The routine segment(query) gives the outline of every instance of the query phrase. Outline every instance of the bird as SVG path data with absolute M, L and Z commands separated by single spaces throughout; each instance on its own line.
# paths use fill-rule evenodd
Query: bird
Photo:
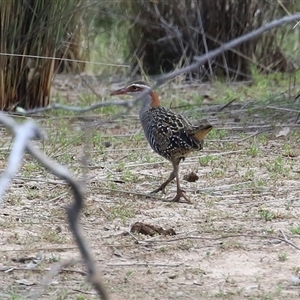
M 158 154 L 172 163 L 173 169 L 167 180 L 163 182 L 160 186 L 150 193 L 161 192 L 165 194 L 165 188 L 170 182 L 176 179 L 177 192 L 175 196 L 171 201 L 178 203 L 182 197 L 188 202 L 191 202 L 181 187 L 179 177 L 179 164 L 187 157 L 190 152 L 203 150 L 204 138 L 213 127 L 206 119 L 200 121 L 195 125 L 182 116 L 165 107 L 161 106 L 159 97 L 156 91 L 151 88 L 145 81 L 136 81 L 129 84 L 124 87 L 114 91 L 110 94 L 111 96 L 120 95 L 130 95 L 137 99 L 141 102 L 139 117 L 145 136 L 152 149 Z

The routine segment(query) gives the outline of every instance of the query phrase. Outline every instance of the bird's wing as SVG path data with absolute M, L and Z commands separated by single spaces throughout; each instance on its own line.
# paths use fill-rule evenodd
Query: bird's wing
M 151 120 L 151 128 L 149 128 L 151 132 L 152 140 L 150 143 L 154 150 L 160 153 L 167 152 L 173 153 L 173 151 L 180 150 L 181 152 L 188 151 L 192 149 L 199 149 L 199 141 L 195 140 L 188 132 L 192 128 L 192 124 L 180 115 L 177 115 L 170 111 L 165 108 L 163 112 L 161 109 L 159 116 L 153 116 Z
M 187 135 L 198 143 L 204 139 L 204 138 L 212 128 L 212 125 L 205 119 L 204 119 L 200 121 L 195 125 L 194 125 L 181 115 L 179 114 L 175 116 L 177 117 L 177 123 L 180 123 L 184 129 L 184 134 Z

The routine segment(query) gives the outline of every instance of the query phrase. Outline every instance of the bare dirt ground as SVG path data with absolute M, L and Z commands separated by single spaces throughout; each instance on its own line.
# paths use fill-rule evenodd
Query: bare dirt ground
M 42 143 L 35 142 L 51 157 L 69 166 L 76 176 L 81 177 L 83 173 L 81 159 L 85 150 L 89 154 L 88 179 L 86 190 L 86 202 L 81 221 L 111 299 L 300 299 L 300 227 L 299 218 L 300 180 L 299 147 L 300 131 L 296 121 L 300 107 L 296 101 L 286 98 L 272 99 L 272 105 L 245 96 L 222 109 L 223 105 L 234 98 L 229 98 L 221 104 L 214 101 L 214 96 L 222 92 L 220 87 L 210 87 L 211 103 L 199 104 L 196 96 L 202 93 L 199 86 L 189 87 L 177 88 L 175 99 L 170 96 L 174 89 L 162 91 L 163 99 L 171 99 L 179 108 L 173 108 L 193 120 L 206 117 L 216 126 L 206 139 L 204 151 L 192 155 L 181 164 L 181 178 L 193 171 L 200 177 L 196 182 L 181 181 L 193 204 L 167 202 L 175 194 L 175 183 L 169 185 L 166 196 L 158 194 L 155 199 L 147 197 L 148 193 L 159 185 L 168 175 L 171 170 L 171 165 L 152 151 L 146 143 L 138 121 L 136 108 L 130 115 L 104 123 L 95 130 L 78 131 L 78 116 L 55 111 L 35 119 L 47 132 L 48 140 Z M 65 208 L 72 200 L 68 187 L 61 181 L 49 174 L 30 157 L 26 156 L 21 172 L 15 178 L 2 204 L 0 215 L 0 299 L 78 299 L 96 299 L 97 295 L 86 279 L 86 272 L 66 222 Z M 173 229 L 177 235 L 169 236 L 158 235 L 152 236 L 130 233 L 130 228 L 136 221 Z M 1 128 L 1 170 L 5 168 L 12 141 L 10 134 Z M 101 120 L 110 117 L 114 111 L 102 110 L 98 113 L 89 113 L 90 119 Z M 63 92 L 69 95 L 68 99 L 73 105 L 71 88 L 67 86 Z M 187 100 L 183 103 L 177 101 L 182 98 Z M 62 266 L 72 259 L 72 263 Z M 46 280 L 47 286 L 41 284 Z

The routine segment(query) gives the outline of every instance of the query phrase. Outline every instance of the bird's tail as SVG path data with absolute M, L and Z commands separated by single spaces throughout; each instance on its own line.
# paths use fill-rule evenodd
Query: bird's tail
M 199 124 L 197 124 L 195 129 L 191 132 L 191 136 L 192 136 L 198 141 L 200 141 L 204 139 L 204 138 L 209 132 L 213 127 L 206 119 L 205 120 L 201 120 Z

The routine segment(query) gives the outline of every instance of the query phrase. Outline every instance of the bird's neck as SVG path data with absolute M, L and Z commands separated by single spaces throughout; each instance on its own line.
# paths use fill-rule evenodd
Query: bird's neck
M 155 91 L 152 91 L 144 95 L 141 101 L 142 101 L 142 105 L 140 111 L 140 118 L 141 118 L 143 114 L 149 110 L 154 107 L 159 107 L 160 105 L 159 97 Z
M 160 101 L 158 95 L 155 91 L 151 91 L 150 94 L 152 99 L 151 106 L 152 107 L 156 107 L 160 106 Z

